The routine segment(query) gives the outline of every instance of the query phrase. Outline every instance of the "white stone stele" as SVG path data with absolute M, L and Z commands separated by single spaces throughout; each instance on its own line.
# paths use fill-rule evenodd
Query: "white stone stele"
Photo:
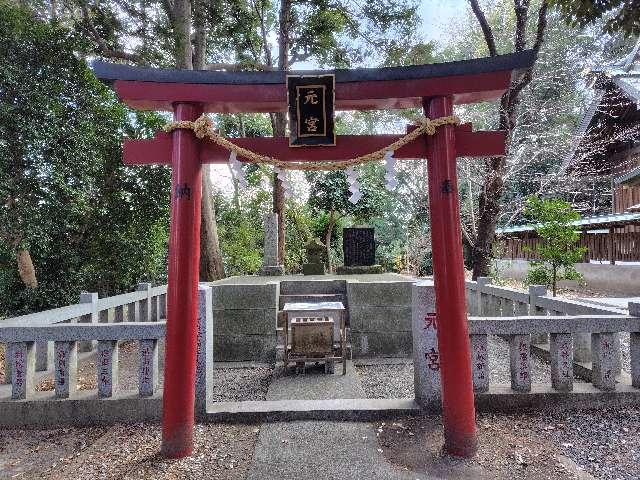
M 435 291 L 433 281 L 424 280 L 414 283 L 412 289 L 412 321 L 415 399 L 425 409 L 438 410 L 441 404 L 441 389 L 440 366 L 437 336 L 437 322 L 435 314 Z
M 195 390 L 195 401 L 196 417 L 206 416 L 206 412 L 208 388 L 213 384 L 213 368 L 214 370 L 213 358 L 213 293 L 210 285 L 200 284 L 198 288 L 198 316 L 197 320 L 198 324 Z
M 278 264 L 278 221 L 279 221 L 277 213 L 271 212 L 264 215 L 264 239 L 263 262 L 263 266 L 260 271 L 260 275 L 266 275 L 271 276 L 284 274 L 283 266 Z

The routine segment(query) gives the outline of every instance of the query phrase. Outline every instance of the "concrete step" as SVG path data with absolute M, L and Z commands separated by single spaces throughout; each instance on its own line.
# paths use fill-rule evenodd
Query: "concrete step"
M 280 295 L 295 295 L 318 294 L 346 294 L 346 280 L 309 280 L 302 277 L 301 280 L 288 280 L 280 282 Z
M 286 303 L 297 302 L 313 303 L 320 302 L 342 302 L 346 309 L 346 294 L 317 294 L 291 294 L 285 295 L 281 294 L 279 297 L 279 308 L 281 311 Z
M 297 400 L 252 401 L 232 402 L 212 402 L 208 404 L 206 420 L 210 422 L 228 422 L 265 421 L 272 422 L 276 421 L 321 420 L 365 421 L 366 422 L 409 415 L 416 415 L 420 413 L 420 408 L 414 399 L 380 399 L 352 398 L 350 399 Z

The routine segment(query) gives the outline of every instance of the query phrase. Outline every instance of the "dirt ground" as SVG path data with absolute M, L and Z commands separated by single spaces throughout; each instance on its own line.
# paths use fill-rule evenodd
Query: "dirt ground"
M 456 459 L 442 454 L 443 436 L 441 424 L 438 417 L 427 416 L 407 417 L 391 422 L 378 422 L 378 437 L 382 452 L 389 461 L 398 466 L 417 473 L 428 473 L 436 478 L 470 480 L 511 479 L 544 480 L 587 479 L 593 478 L 562 453 L 555 443 L 537 432 L 537 417 L 498 416 L 480 415 L 477 422 L 479 447 L 477 456 L 470 460 Z
M 61 480 L 82 479 L 191 479 L 240 480 L 245 478 L 252 459 L 255 444 L 260 428 L 255 425 L 196 425 L 194 454 L 188 458 L 177 460 L 165 460 L 158 455 L 161 437 L 160 427 L 156 425 L 135 424 L 101 428 L 82 428 L 37 431 L 33 430 L 14 430 L 0 431 L 0 479 L 12 479 L 16 478 Z

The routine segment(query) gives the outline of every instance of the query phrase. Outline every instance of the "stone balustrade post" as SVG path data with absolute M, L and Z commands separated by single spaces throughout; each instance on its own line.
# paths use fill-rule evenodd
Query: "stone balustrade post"
M 487 295 L 483 291 L 485 286 L 491 283 L 491 277 L 477 277 L 476 304 L 477 302 L 477 316 L 490 316 L 494 314 L 489 311 L 489 307 L 488 303 L 489 299 Z
M 162 294 L 159 298 L 159 311 L 160 319 L 166 319 L 166 294 Z
M 529 285 L 529 310 L 528 314 L 532 316 L 542 316 L 546 315 L 546 310 L 538 305 L 537 298 L 540 297 L 546 296 L 547 292 L 547 287 L 544 285 Z M 547 333 L 538 333 L 531 336 L 531 343 L 535 345 L 543 345 L 549 342 Z
M 557 391 L 568 392 L 573 390 L 573 346 L 572 335 L 569 333 L 552 333 L 550 336 L 550 354 L 552 387 Z
M 511 335 L 509 343 L 510 357 L 510 363 L 511 385 L 512 390 L 522 392 L 529 392 L 531 388 L 530 345 L 530 335 Z
M 12 374 L 10 358 L 8 354 L 9 346 L 9 344 L 5 344 L 5 354 L 4 365 L 5 367 L 4 384 L 11 384 L 11 378 Z
M 198 325 L 197 348 L 196 378 L 195 393 L 195 409 L 197 418 L 205 418 L 206 414 L 207 400 L 211 386 L 213 382 L 213 336 L 214 332 L 213 319 L 213 296 L 211 286 L 200 284 L 198 290 Z
M 35 360 L 35 371 L 47 371 L 50 365 L 53 358 L 53 346 L 52 342 L 46 341 L 36 341 Z
M 151 321 L 155 322 L 159 321 L 160 317 L 159 316 L 159 312 L 158 301 L 159 297 L 157 295 L 155 296 L 151 296 L 150 299 L 150 308 L 151 312 L 150 313 Z
M 439 410 L 441 406 L 441 386 L 440 363 L 437 336 L 437 323 L 435 303 L 435 290 L 433 281 L 418 281 L 412 285 L 412 319 L 414 374 L 414 387 L 416 401 L 426 410 Z
M 616 366 L 615 343 L 614 333 L 591 333 L 591 340 L 592 370 L 592 382 L 594 386 L 602 390 L 615 390 L 616 384 Z
M 640 388 L 640 331 L 638 332 L 630 332 L 630 358 L 631 368 L 632 386 L 636 388 Z M 636 317 L 640 317 L 640 303 L 629 302 L 628 306 L 629 314 Z
M 117 390 L 118 386 L 118 358 L 119 352 L 118 341 L 112 340 L 102 340 L 98 342 L 96 357 L 97 385 L 99 398 L 105 398 L 112 397 Z
M 470 335 L 471 355 L 472 370 L 474 391 L 478 393 L 489 391 L 490 370 L 488 350 L 488 335 Z
M 98 321 L 97 303 L 98 299 L 98 293 L 83 292 L 82 291 L 80 295 L 79 303 L 87 303 L 91 304 L 91 313 L 86 315 L 81 316 L 78 322 L 81 323 L 97 323 Z M 79 352 L 88 352 L 92 351 L 95 343 L 94 341 L 83 341 L 79 343 L 78 348 Z
M 137 301 L 127 304 L 127 321 L 130 322 L 137 322 L 140 317 L 139 305 Z
M 11 367 L 12 399 L 21 400 L 33 398 L 34 390 L 35 362 L 35 342 L 17 342 L 8 344 L 7 354 Z
M 76 393 L 77 387 L 77 382 L 78 344 L 74 341 L 55 341 L 54 346 L 55 394 L 56 398 L 68 398 Z
M 158 387 L 159 370 L 158 359 L 158 339 L 144 339 L 139 341 L 139 392 L 139 397 L 149 397 L 154 395 Z
M 146 292 L 146 297 L 138 302 L 139 308 L 139 321 L 143 322 L 147 322 L 151 320 L 151 283 L 139 283 L 136 290 Z

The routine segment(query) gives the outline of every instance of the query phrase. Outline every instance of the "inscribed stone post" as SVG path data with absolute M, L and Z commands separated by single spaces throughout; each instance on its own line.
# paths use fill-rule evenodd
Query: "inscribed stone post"
M 278 217 L 277 213 L 271 212 L 264 215 L 264 240 L 263 265 L 259 273 L 266 276 L 276 276 L 285 274 L 283 266 L 278 263 Z
M 425 409 L 436 410 L 440 408 L 441 391 L 440 364 L 437 337 L 437 321 L 435 313 L 435 289 L 432 281 L 419 281 L 412 286 L 412 319 L 415 397 L 417 402 Z
M 211 286 L 200 284 L 198 290 L 198 325 L 197 348 L 196 373 L 195 396 L 195 410 L 197 418 L 206 418 L 207 386 L 211 387 L 213 380 L 213 312 L 212 307 L 213 298 Z

